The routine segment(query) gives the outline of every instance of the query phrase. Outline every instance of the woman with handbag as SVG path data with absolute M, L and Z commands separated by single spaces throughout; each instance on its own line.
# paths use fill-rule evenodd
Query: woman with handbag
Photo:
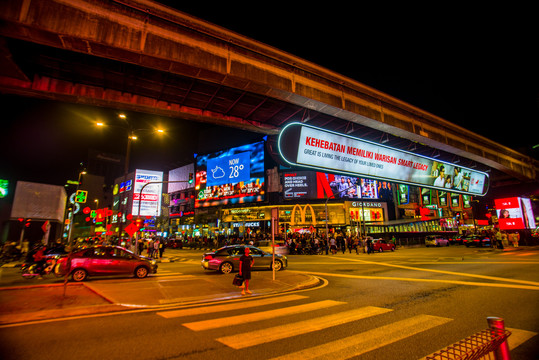
M 239 275 L 243 277 L 245 286 L 242 290 L 241 295 L 245 295 L 246 293 L 251 294 L 253 293 L 249 290 L 249 282 L 251 278 L 251 269 L 254 264 L 254 258 L 250 255 L 250 251 L 249 247 L 244 247 L 244 255 L 241 256 L 239 262 Z

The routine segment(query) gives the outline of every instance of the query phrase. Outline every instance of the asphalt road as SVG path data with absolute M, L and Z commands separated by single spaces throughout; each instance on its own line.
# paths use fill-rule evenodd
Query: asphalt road
M 0 328 L 2 359 L 249 359 L 306 359 L 310 358 L 345 359 L 419 359 L 486 328 L 488 316 L 501 317 L 514 334 L 510 336 L 513 359 L 536 359 L 539 352 L 539 249 L 529 248 L 503 252 L 453 246 L 446 248 L 417 248 L 373 255 L 340 253 L 334 256 L 289 256 L 289 271 L 301 271 L 315 274 L 325 280 L 323 287 L 259 299 L 255 297 L 206 305 L 156 310 L 140 309 L 122 313 L 66 319 Z M 199 274 L 203 271 L 200 266 L 201 251 L 169 250 L 166 255 L 176 261 L 160 264 L 159 271 L 165 273 Z M 19 282 L 16 271 L 2 268 L 1 284 L 14 284 Z M 125 278 L 126 284 L 138 280 Z

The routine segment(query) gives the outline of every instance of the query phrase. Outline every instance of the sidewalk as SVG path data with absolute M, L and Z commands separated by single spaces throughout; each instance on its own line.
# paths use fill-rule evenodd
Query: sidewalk
M 250 289 L 253 294 L 242 296 L 238 287 L 232 285 L 233 274 L 224 275 L 216 273 L 207 273 L 195 276 L 187 275 L 156 278 L 152 276 L 145 279 L 129 281 L 122 279 L 92 280 L 81 283 L 68 283 L 64 293 L 64 284 L 39 285 L 5 288 L 0 288 L 0 325 L 59 318 L 73 316 L 95 314 L 145 308 L 162 308 L 180 305 L 209 303 L 213 301 L 269 295 L 317 286 L 320 282 L 317 277 L 285 270 L 276 273 L 276 280 L 274 280 L 272 271 L 253 271 Z

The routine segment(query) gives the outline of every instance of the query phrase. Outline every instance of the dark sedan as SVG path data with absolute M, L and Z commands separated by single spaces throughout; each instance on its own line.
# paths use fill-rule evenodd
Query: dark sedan
M 73 252 L 71 259 L 70 273 L 74 281 L 83 281 L 89 276 L 120 275 L 133 275 L 138 278 L 144 278 L 150 273 L 156 273 L 157 269 L 157 264 L 155 260 L 134 254 L 130 251 L 118 246 L 94 246 Z M 57 272 L 63 275 L 66 273 L 67 262 L 68 256 L 60 258 L 58 262 Z
M 467 247 L 473 246 L 478 247 L 488 247 L 492 246 L 490 237 L 479 235 L 469 235 L 465 237 L 464 236 L 463 241 L 464 245 Z
M 233 245 L 231 246 L 226 246 L 216 250 L 216 251 L 203 254 L 201 266 L 206 270 L 217 270 L 225 274 L 238 270 L 240 257 L 244 254 L 244 248 L 249 246 L 250 254 L 254 259 L 254 265 L 253 269 L 271 269 L 275 266 L 275 270 L 281 270 L 287 267 L 287 256 L 275 254 L 275 263 L 273 266 L 272 258 L 272 254 L 265 252 L 258 248 L 248 245 Z

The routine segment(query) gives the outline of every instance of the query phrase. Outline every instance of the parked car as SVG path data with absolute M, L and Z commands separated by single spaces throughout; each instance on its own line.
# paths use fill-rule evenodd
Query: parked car
M 426 247 L 434 246 L 438 247 L 443 246 L 449 246 L 449 240 L 440 236 L 436 235 L 428 235 L 425 239 L 425 243 Z
M 244 248 L 249 246 L 250 254 L 254 259 L 254 265 L 253 269 L 272 269 L 272 254 L 250 245 L 232 245 L 220 248 L 214 251 L 203 254 L 201 264 L 204 270 L 217 270 L 224 274 L 239 270 L 239 259 L 244 253 Z M 275 270 L 281 270 L 287 268 L 287 257 L 279 254 L 275 254 Z
M 288 246 L 284 240 L 279 240 L 275 239 L 275 254 L 283 255 L 287 255 L 289 254 L 289 250 Z M 255 243 L 256 247 L 257 247 L 263 251 L 264 251 L 271 254 L 272 252 L 272 241 L 270 240 L 260 240 Z
M 377 239 L 373 240 L 373 247 L 374 251 L 382 252 L 385 251 L 394 251 L 395 249 L 395 245 L 387 242 L 386 240 L 380 239 Z
M 455 235 L 448 238 L 449 242 L 451 245 L 458 244 L 462 245 L 463 243 L 463 236 L 461 235 Z
M 85 280 L 90 276 L 96 276 L 130 274 L 138 278 L 143 278 L 152 273 L 156 273 L 158 267 L 156 261 L 152 259 L 137 255 L 126 249 L 118 246 L 105 246 L 97 245 L 73 252 L 71 260 L 71 265 L 69 273 L 74 281 L 81 281 Z M 68 257 L 64 256 L 58 260 L 58 264 L 57 271 L 62 275 L 66 275 Z
M 488 247 L 492 246 L 491 241 L 491 240 L 488 236 L 478 235 L 469 235 L 465 237 L 464 236 L 463 241 L 464 245 L 467 247 L 473 246 L 478 247 Z

